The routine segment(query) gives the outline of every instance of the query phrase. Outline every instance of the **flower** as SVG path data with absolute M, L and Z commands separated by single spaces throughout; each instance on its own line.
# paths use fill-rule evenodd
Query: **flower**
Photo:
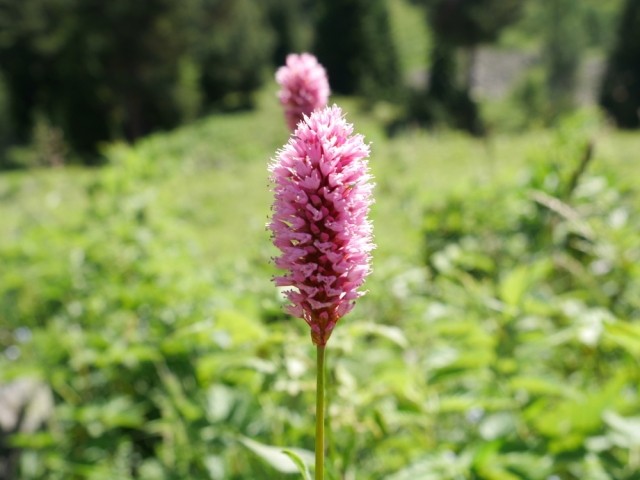
M 284 292 L 290 303 L 286 310 L 296 317 L 303 318 L 311 328 L 311 336 L 314 344 L 324 346 L 338 321 L 353 308 L 355 300 L 364 293 L 358 291 L 370 271 L 371 252 L 374 247 L 372 236 L 372 225 L 368 218 L 369 209 L 373 201 L 371 176 L 368 167 L 369 146 L 364 144 L 362 135 L 353 135 L 353 126 L 345 121 L 340 108 L 334 105 L 305 116 L 287 144 L 279 151 L 269 167 L 274 194 L 273 214 L 269 226 L 274 244 L 282 253 L 275 260 L 276 267 L 285 270 L 286 274 L 273 278 L 277 286 L 292 288 Z
M 288 127 L 292 132 L 303 118 L 303 115 L 309 115 L 316 109 L 324 108 L 327 104 L 330 90 L 325 69 L 317 60 L 314 55 L 307 53 L 300 54 L 289 54 L 286 59 L 286 66 L 280 67 L 276 73 L 276 80 L 281 87 L 278 96 L 283 107 Z

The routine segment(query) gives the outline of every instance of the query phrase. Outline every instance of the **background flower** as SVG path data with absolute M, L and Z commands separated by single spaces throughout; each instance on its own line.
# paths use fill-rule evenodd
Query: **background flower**
M 278 96 L 283 107 L 288 127 L 293 131 L 305 115 L 309 115 L 315 110 L 325 107 L 330 93 L 330 89 L 325 69 L 317 60 L 314 55 L 307 53 L 300 54 L 288 54 L 285 66 L 280 67 L 276 73 L 276 80 L 281 87 Z

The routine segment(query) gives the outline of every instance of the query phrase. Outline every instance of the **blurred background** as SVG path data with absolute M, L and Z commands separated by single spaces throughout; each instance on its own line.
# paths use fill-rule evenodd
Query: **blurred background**
M 280 449 L 294 447 L 305 461 L 313 452 L 314 353 L 305 323 L 284 315 L 282 297 L 271 281 L 273 248 L 265 228 L 272 202 L 266 165 L 288 137 L 273 75 L 288 53 L 310 51 L 326 67 L 334 101 L 372 145 L 371 168 L 377 183 L 373 212 L 377 248 L 367 294 L 337 328 L 329 346 L 328 479 L 640 480 L 640 198 L 637 187 L 640 170 L 640 3 L 636 0 L 245 0 L 0 0 L 0 479 L 242 479 L 295 478 L 297 467 Z
M 116 1 L 32 0 L 20 2 L 2 1 L 0 57 L 0 143 L 3 169 L 40 162 L 99 163 L 99 144 L 114 140 L 132 141 L 154 131 L 176 127 L 212 112 L 253 108 L 255 92 L 264 86 L 289 52 L 313 51 L 328 70 L 334 93 L 363 97 L 371 108 L 385 100 L 393 106 L 388 127 L 393 132 L 410 124 L 445 125 L 482 135 L 493 129 L 521 129 L 537 125 L 550 125 L 562 115 L 583 105 L 601 105 L 620 127 L 633 128 L 639 125 L 637 10 L 636 2 L 576 0 L 520 1 L 360 1 L 330 2 L 271 0 L 263 2 L 241 1 L 159 0 L 139 5 Z M 37 144 L 52 151 L 46 160 L 27 147 Z

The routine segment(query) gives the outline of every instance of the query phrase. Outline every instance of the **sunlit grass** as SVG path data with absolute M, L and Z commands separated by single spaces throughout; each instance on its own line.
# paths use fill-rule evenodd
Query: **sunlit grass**
M 256 110 L 229 114 L 215 114 L 173 131 L 154 135 L 131 147 L 151 165 L 160 165 L 163 173 L 155 178 L 153 186 L 159 202 L 172 204 L 185 222 L 192 225 L 198 233 L 197 241 L 209 262 L 267 261 L 272 252 L 265 227 L 271 203 L 267 167 L 269 161 L 287 140 L 288 135 L 275 94 L 275 85 L 271 84 L 258 95 Z M 371 145 L 370 165 L 376 181 L 376 203 L 373 208 L 378 259 L 396 255 L 412 261 L 419 258 L 422 240 L 420 230 L 423 209 L 451 192 L 514 179 L 536 154 L 553 148 L 553 131 L 539 131 L 517 134 L 497 134 L 485 139 L 474 138 L 457 132 L 414 130 L 390 139 L 385 136 L 383 126 L 353 99 L 337 97 L 330 100 L 343 106 L 348 119 Z M 101 169 L 64 168 L 56 170 L 37 170 L 5 174 L 0 177 L 0 193 L 5 199 L 0 208 L 2 235 L 15 234 L 22 222 L 67 221 L 83 203 L 83 188 L 92 177 L 101 174 Z M 637 153 L 640 149 L 640 136 L 634 133 L 618 132 L 603 128 L 596 136 L 596 156 L 592 169 L 611 165 L 630 178 L 638 171 Z

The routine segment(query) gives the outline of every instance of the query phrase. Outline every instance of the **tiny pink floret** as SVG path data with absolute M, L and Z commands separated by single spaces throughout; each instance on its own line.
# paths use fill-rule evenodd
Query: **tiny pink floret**
M 286 66 L 280 67 L 276 73 L 276 80 L 281 88 L 278 94 L 279 99 L 284 108 L 285 117 L 289 128 L 292 132 L 305 115 L 309 116 L 313 111 L 326 107 L 330 91 L 325 69 L 317 60 L 314 55 L 307 53 L 300 54 L 289 54 L 286 59 Z
M 340 108 L 333 106 L 316 111 L 308 117 L 304 116 L 288 143 L 279 151 L 269 167 L 275 196 L 272 219 L 269 225 L 274 245 L 282 252 L 275 260 L 275 265 L 287 273 L 274 279 L 277 286 L 292 287 L 284 293 L 289 301 L 288 312 L 306 321 L 311 328 L 311 336 L 314 344 L 324 346 L 338 321 L 353 308 L 355 300 L 363 294 L 359 290 L 370 271 L 371 252 L 374 248 L 371 223 L 367 217 L 373 200 L 372 193 L 373 185 L 367 162 L 369 150 L 361 135 L 353 135 L 353 126 L 345 121 Z

